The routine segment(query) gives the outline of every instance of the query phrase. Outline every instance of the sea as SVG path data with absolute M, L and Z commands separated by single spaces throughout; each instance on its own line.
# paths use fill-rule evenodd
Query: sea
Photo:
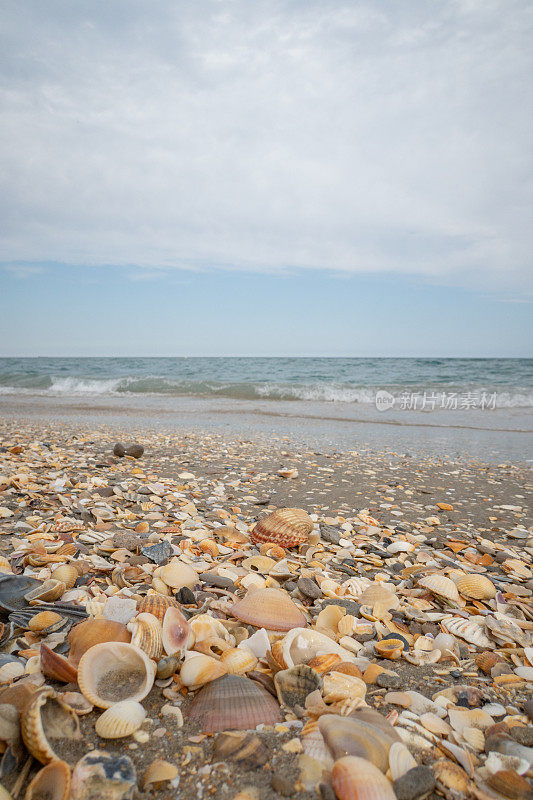
M 404 453 L 412 450 L 493 460 L 532 460 L 533 359 L 519 359 L 267 357 L 95 358 L 41 358 L 0 358 L 0 414 L 62 418 L 79 417 L 96 423 L 125 421 L 167 427 L 197 428 L 251 435 L 274 435 L 329 448 L 378 448 Z

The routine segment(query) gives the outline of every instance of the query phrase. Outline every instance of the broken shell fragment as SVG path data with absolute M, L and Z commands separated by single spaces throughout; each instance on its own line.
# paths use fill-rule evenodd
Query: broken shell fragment
M 285 591 L 273 588 L 267 588 L 254 591 L 249 591 L 246 596 L 231 607 L 230 611 L 233 616 L 242 621 L 259 628 L 263 627 L 269 630 L 286 631 L 296 628 L 303 628 L 306 624 L 306 618 L 289 596 Z
M 95 750 L 86 754 L 76 765 L 72 773 L 71 786 L 71 800 L 131 800 L 136 790 L 136 775 L 134 765 L 128 756 L 111 753 L 100 750 Z
M 83 655 L 78 666 L 78 683 L 81 691 L 88 700 L 100 708 L 108 708 L 115 703 L 125 700 L 142 700 L 151 689 L 155 678 L 156 665 L 143 651 L 130 644 L 121 642 L 106 642 L 94 646 Z
M 351 662 L 355 661 L 355 655 L 327 636 L 313 629 L 299 628 L 294 628 L 282 640 L 279 648 L 282 665 L 286 668 L 302 663 L 307 663 L 317 656 L 336 654 L 345 662 Z
M 103 712 L 96 722 L 95 727 L 95 731 L 101 738 L 110 739 L 120 738 L 131 735 L 140 727 L 146 716 L 146 712 L 139 702 L 128 700 L 116 703 Z
M 401 741 L 394 728 L 377 712 L 368 709 L 364 711 L 358 711 L 347 717 L 327 714 L 319 717 L 319 729 L 335 760 L 347 755 L 357 756 L 369 761 L 384 773 L 387 769 L 389 762 L 389 753 L 392 743 Z
M 59 760 L 54 760 L 45 766 L 37 773 L 28 786 L 25 796 L 25 800 L 68 800 L 70 791 L 70 785 L 71 781 L 70 768 L 66 762 Z
M 148 766 L 143 775 L 142 782 L 143 791 L 150 788 L 161 789 L 164 783 L 175 779 L 179 774 L 179 770 L 177 766 L 166 761 L 157 759 Z
M 39 761 L 44 764 L 56 760 L 62 760 L 55 750 L 56 746 L 66 741 L 71 742 L 80 738 L 78 718 L 72 709 L 64 703 L 51 687 L 47 687 L 33 695 L 23 711 L 21 717 L 21 731 L 24 742 L 30 753 Z
M 77 670 L 75 666 L 62 656 L 51 649 L 43 642 L 41 642 L 40 649 L 40 666 L 43 674 L 55 680 L 66 683 L 75 683 L 77 680 Z
M 162 655 L 163 650 L 162 635 L 162 627 L 158 618 L 151 614 L 144 612 L 136 616 L 126 627 L 132 633 L 131 644 L 144 651 L 148 657 L 157 661 Z
M 166 585 L 176 590 L 186 587 L 192 589 L 198 581 L 198 573 L 189 565 L 182 562 L 178 559 L 174 558 L 166 565 L 159 569 L 159 575 Z
M 313 523 L 306 511 L 296 508 L 283 508 L 275 511 L 258 521 L 250 534 L 250 538 L 253 543 L 272 542 L 284 548 L 296 547 L 306 542 L 313 529 Z
M 331 783 L 339 800 L 396 800 L 396 796 L 389 781 L 381 771 L 371 763 L 363 758 L 352 756 L 346 756 L 336 761 L 331 772 Z
M 312 692 L 321 688 L 322 682 L 320 676 L 311 667 L 301 664 L 286 670 L 279 671 L 274 677 L 274 682 L 278 699 L 281 705 L 292 709 L 296 706 L 305 707 L 305 702 L 308 695 Z
M 231 648 L 221 653 L 221 661 L 228 674 L 245 674 L 253 669 L 257 666 L 258 660 L 251 651 L 243 648 Z

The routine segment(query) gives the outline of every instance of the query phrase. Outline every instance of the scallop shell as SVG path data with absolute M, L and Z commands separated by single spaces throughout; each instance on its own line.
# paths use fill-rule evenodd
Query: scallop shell
M 28 786 L 25 795 L 25 800 L 68 800 L 70 792 L 70 785 L 71 781 L 70 768 L 66 762 L 57 760 L 51 762 L 44 767 L 37 773 Z
M 391 745 L 401 740 L 396 731 L 379 713 L 369 709 L 356 711 L 348 717 L 328 714 L 319 717 L 319 728 L 330 751 L 335 759 L 348 755 L 356 756 L 366 759 L 383 772 L 387 770 L 389 762 L 389 753 Z
M 496 594 L 496 588 L 492 582 L 486 576 L 478 574 L 467 574 L 454 576 L 454 581 L 460 594 L 467 598 L 481 600 L 485 600 L 492 599 Z
M 457 603 L 460 599 L 458 589 L 454 582 L 445 576 L 438 574 L 434 574 L 418 579 L 418 585 L 430 591 L 434 594 L 447 600 Z
M 196 688 L 214 680 L 226 674 L 227 670 L 223 664 L 210 656 L 199 653 L 187 653 L 187 656 L 181 668 L 180 674 L 181 682 L 186 686 L 190 688 Z
M 142 700 L 149 692 L 153 684 L 156 670 L 156 666 L 143 651 L 133 645 L 121 642 L 106 642 L 92 646 L 82 657 L 78 666 L 78 685 L 85 697 L 97 707 L 108 708 L 115 703 L 125 700 Z
M 466 619 L 459 617 L 444 617 L 441 622 L 446 631 L 465 640 L 467 642 L 475 645 L 479 647 L 488 648 L 493 646 L 492 643 L 484 633 L 480 625 L 471 619 Z
M 313 529 L 313 523 L 307 512 L 301 509 L 293 508 L 284 508 L 275 511 L 258 521 L 250 534 L 250 538 L 253 543 L 272 542 L 286 549 L 298 546 L 306 542 Z
M 225 668 L 228 674 L 244 674 L 254 669 L 258 665 L 258 660 L 251 651 L 244 648 L 232 648 L 225 651 L 221 654 L 221 661 Z
M 398 599 L 389 586 L 379 582 L 373 582 L 366 588 L 358 598 L 358 602 L 363 605 L 372 607 L 379 604 L 386 609 L 395 608 L 399 605 Z
M 225 730 L 239 730 L 254 729 L 258 724 L 272 725 L 280 721 L 280 709 L 277 702 L 268 691 L 254 681 L 244 677 L 235 675 L 227 675 L 210 683 L 199 692 L 190 705 L 188 713 L 189 720 L 200 722 L 203 733 L 213 733 Z
M 115 739 L 125 737 L 130 735 L 140 728 L 146 716 L 146 712 L 139 702 L 129 700 L 116 703 L 103 712 L 96 722 L 95 727 L 95 731 L 101 738 L 110 739 Z
M 45 631 L 52 632 L 55 628 L 63 623 L 63 618 L 58 614 L 52 611 L 46 610 L 48 611 L 43 611 L 36 614 L 29 620 L 28 627 L 30 631 L 40 634 Z
M 61 655 L 52 650 L 43 641 L 40 646 L 40 666 L 42 673 L 46 676 L 58 681 L 66 683 L 75 683 L 77 680 L 77 670 L 75 666 Z
M 139 613 L 149 613 L 158 618 L 162 624 L 167 610 L 170 607 L 180 608 L 179 603 L 172 597 L 155 593 L 148 594 L 139 601 L 137 608 Z
M 162 631 L 162 627 L 157 617 L 149 613 L 142 613 L 137 615 L 126 627 L 132 633 L 131 644 L 139 648 L 145 652 L 148 657 L 157 661 L 161 658 L 163 652 Z
M 294 628 L 283 639 L 279 644 L 279 654 L 284 666 L 288 668 L 300 663 L 307 663 L 317 656 L 336 654 L 344 661 L 353 662 L 355 658 L 354 654 L 350 652 L 327 636 L 312 629 Z
M 30 753 L 39 761 L 44 764 L 56 760 L 61 760 L 54 750 L 58 742 L 64 740 L 75 740 L 80 738 L 78 718 L 72 709 L 64 703 L 51 687 L 45 687 L 42 691 L 36 692 L 25 707 L 21 715 L 21 731 L 23 740 Z
M 184 651 L 191 646 L 194 641 L 194 636 L 192 632 L 188 621 L 179 609 L 173 606 L 169 606 L 165 613 L 162 626 L 162 645 L 164 650 L 167 655 L 173 655 Z
M 417 767 L 417 762 L 407 748 L 402 742 L 394 742 L 391 746 L 389 752 L 389 768 L 392 780 L 394 781 L 401 777 L 411 769 Z
M 159 569 L 159 576 L 167 586 L 177 590 L 186 587 L 192 589 L 198 582 L 198 573 L 189 565 L 182 562 L 177 558 L 173 558 L 168 564 Z
M 378 768 L 363 758 L 352 756 L 346 756 L 335 762 L 331 774 L 331 782 L 338 800 L 396 800 L 396 796 L 389 781 Z
M 72 588 L 79 576 L 79 573 L 75 566 L 71 564 L 65 564 L 59 566 L 52 574 L 53 579 L 63 582 L 67 590 Z
M 309 694 L 314 691 L 321 688 L 322 682 L 320 676 L 311 668 L 306 665 L 298 665 L 287 670 L 279 671 L 274 677 L 274 683 L 278 699 L 281 705 L 290 708 L 297 706 L 304 708 L 306 699 Z
M 95 645 L 107 642 L 121 642 L 130 643 L 131 635 L 127 630 L 126 626 L 121 623 L 101 618 L 90 618 L 78 624 L 72 628 L 69 634 L 68 639 L 70 645 L 69 660 L 76 666 L 86 651 Z
M 245 597 L 230 608 L 230 613 L 239 620 L 259 628 L 263 627 L 269 630 L 287 631 L 296 628 L 303 628 L 306 624 L 306 618 L 285 591 L 272 588 L 267 588 L 254 591 L 249 591 Z

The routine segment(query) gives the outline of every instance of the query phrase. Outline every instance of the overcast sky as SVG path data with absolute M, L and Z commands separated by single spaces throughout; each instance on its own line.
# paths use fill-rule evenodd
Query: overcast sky
M 143 0 L 3 0 L 2 6 L 0 153 L 3 281 L 8 285 L 14 277 L 25 282 L 30 294 L 34 276 L 68 268 L 85 277 L 92 268 L 106 267 L 124 276 L 124 293 L 134 280 L 156 281 L 164 293 L 166 275 L 227 274 L 226 290 L 234 293 L 240 272 L 305 276 L 308 269 L 347 292 L 339 274 L 381 277 L 375 301 L 400 280 L 440 286 L 514 302 L 526 300 L 531 290 L 532 216 L 532 3 L 525 0 L 335 0 Z

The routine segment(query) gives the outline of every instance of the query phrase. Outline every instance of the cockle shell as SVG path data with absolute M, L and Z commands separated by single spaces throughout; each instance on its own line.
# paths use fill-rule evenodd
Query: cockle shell
M 335 759 L 348 755 L 359 756 L 371 762 L 384 773 L 387 769 L 389 762 L 389 751 L 392 744 L 401 740 L 396 731 L 379 713 L 369 709 L 362 709 L 347 717 L 327 714 L 319 717 L 319 729 L 322 734 L 327 745 Z
M 318 674 L 324 674 L 333 669 L 336 669 L 337 666 L 343 663 L 340 656 L 334 652 L 330 654 L 320 655 L 313 658 L 308 662 L 308 666 L 314 669 Z
M 441 622 L 446 631 L 465 640 L 467 642 L 475 645 L 478 647 L 489 648 L 493 646 L 492 643 L 484 633 L 480 625 L 475 622 L 473 617 L 466 619 L 459 617 L 453 617 L 444 617 Z
M 331 783 L 339 800 L 396 800 L 396 796 L 389 781 L 379 769 L 371 763 L 363 758 L 352 756 L 346 756 L 336 761 L 331 772 Z
M 284 508 L 275 511 L 258 521 L 250 534 L 250 538 L 253 543 L 272 542 L 284 548 L 296 547 L 306 542 L 313 529 L 313 523 L 307 512 L 301 509 L 289 508 Z
M 188 652 L 181 668 L 180 674 L 181 682 L 186 686 L 190 688 L 196 688 L 214 680 L 215 680 L 228 672 L 222 662 L 204 654 L 193 652 Z
M 36 587 L 25 595 L 24 596 L 25 600 L 31 605 L 38 604 L 45 602 L 52 602 L 60 598 L 66 590 L 65 584 L 61 581 L 53 579 L 45 580 L 40 586 Z
M 63 582 L 67 590 L 72 588 L 79 576 L 79 573 L 75 566 L 71 564 L 63 564 L 53 571 L 52 575 L 53 579 Z
M 139 613 L 149 613 L 158 618 L 162 624 L 167 609 L 172 606 L 179 609 L 179 602 L 172 597 L 153 592 L 148 594 L 139 601 L 137 608 Z
M 358 601 L 361 605 L 373 607 L 379 605 L 386 609 L 396 608 L 399 604 L 399 600 L 393 592 L 392 587 L 388 584 L 384 584 L 376 581 L 370 584 L 362 593 L 358 598 Z
M 206 685 L 196 696 L 189 707 L 188 716 L 191 721 L 199 721 L 203 733 L 213 733 L 225 730 L 241 730 L 254 729 L 258 724 L 272 725 L 280 721 L 280 709 L 277 702 L 268 691 L 254 681 L 244 677 L 235 675 L 226 675 Z
M 163 619 L 162 630 L 162 645 L 164 650 L 167 655 L 173 655 L 182 652 L 191 647 L 194 641 L 194 636 L 189 623 L 178 607 L 169 606 L 166 611 Z
M 411 769 L 417 766 L 417 762 L 403 743 L 404 742 L 394 742 L 391 746 L 389 752 L 389 767 L 391 778 L 394 781 L 401 777 Z
M 95 731 L 101 738 L 110 739 L 122 738 L 130 735 L 136 731 L 142 724 L 146 716 L 146 712 L 140 703 L 129 700 L 116 703 L 103 712 L 96 722 L 95 727 Z
M 327 636 L 311 629 L 299 628 L 294 628 L 282 640 L 279 648 L 283 666 L 287 668 L 302 663 L 307 663 L 317 656 L 335 654 L 339 656 L 343 661 L 352 662 L 356 659 L 353 654 Z
M 130 642 L 131 635 L 127 630 L 126 626 L 121 623 L 101 618 L 90 618 L 83 621 L 72 628 L 69 634 L 68 639 L 70 646 L 69 659 L 76 667 L 85 652 L 95 645 L 107 642 Z
M 492 599 L 496 594 L 496 588 L 489 578 L 483 575 L 477 574 L 454 575 L 454 581 L 458 590 L 464 597 L 473 599 L 482 600 Z
M 458 589 L 454 582 L 445 576 L 438 574 L 434 574 L 423 577 L 418 580 L 418 585 L 447 600 L 457 603 L 460 599 Z
M 75 683 L 77 680 L 77 670 L 75 666 L 65 658 L 51 649 L 43 642 L 40 644 L 40 667 L 43 674 L 55 680 L 66 683 Z
M 258 660 L 251 651 L 243 648 L 231 648 L 221 653 L 221 661 L 228 674 L 245 674 L 255 668 L 258 664 Z
M 303 628 L 306 624 L 306 618 L 286 592 L 279 589 L 267 588 L 248 592 L 244 598 L 231 606 L 230 613 L 239 620 L 259 628 L 263 627 L 269 630 L 287 631 L 296 628 Z
M 186 587 L 192 589 L 198 581 L 198 575 L 191 565 L 181 562 L 178 558 L 173 558 L 164 566 L 159 569 L 159 575 L 166 585 L 176 590 Z
M 58 614 L 52 611 L 46 610 L 48 611 L 43 611 L 36 614 L 29 620 L 28 627 L 30 631 L 41 634 L 45 631 L 47 632 L 51 632 L 63 623 L 63 618 Z
M 70 792 L 70 785 L 71 781 L 70 768 L 66 762 L 59 760 L 54 760 L 42 768 L 34 777 L 26 789 L 25 800 L 68 800 Z
M 163 652 L 162 631 L 162 627 L 158 618 L 151 614 L 145 612 L 140 614 L 127 624 L 127 629 L 132 633 L 131 644 L 143 650 L 148 656 L 148 657 L 157 661 L 161 658 Z
M 42 691 L 36 692 L 25 707 L 21 715 L 21 731 L 23 740 L 30 753 L 39 761 L 44 764 L 56 760 L 61 760 L 54 748 L 64 740 L 76 740 L 80 738 L 78 718 L 71 708 L 64 703 L 51 687 L 45 687 Z
M 156 665 L 142 650 L 130 644 L 121 642 L 107 642 L 95 645 L 82 656 L 78 666 L 78 684 L 85 697 L 96 706 L 107 709 L 115 703 L 125 700 L 142 700 L 152 688 L 156 670 Z

